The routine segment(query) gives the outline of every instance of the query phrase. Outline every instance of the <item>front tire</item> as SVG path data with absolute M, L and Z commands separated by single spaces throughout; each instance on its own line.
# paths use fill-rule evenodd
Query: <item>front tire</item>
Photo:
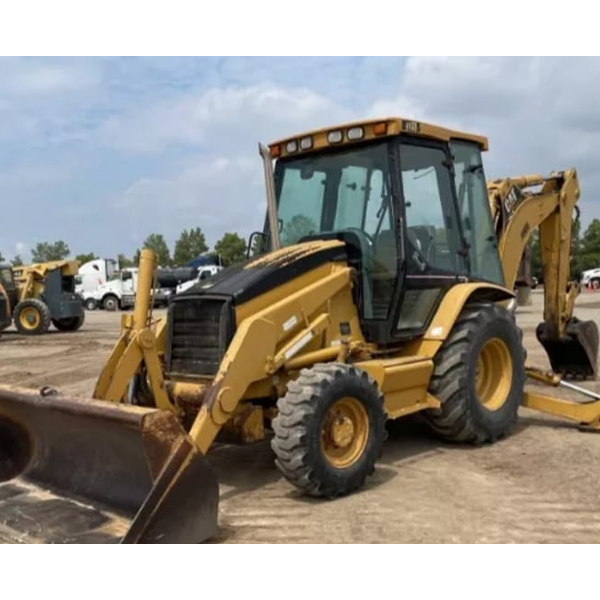
M 52 319 L 52 323 L 57 330 L 67 332 L 77 331 L 83 325 L 85 317 L 83 312 L 80 316 L 76 317 L 60 319 Z
M 507 435 L 516 421 L 518 409 L 522 402 L 525 382 L 525 352 L 522 345 L 522 332 L 509 311 L 496 304 L 472 304 L 465 307 L 456 322 L 450 334 L 435 357 L 433 374 L 428 391 L 441 401 L 441 408 L 424 412 L 423 417 L 433 431 L 447 441 L 473 443 L 493 442 L 499 438 Z
M 84 306 L 86 310 L 95 310 L 97 307 L 97 303 L 95 299 L 93 298 L 89 298 L 84 301 Z
M 276 455 L 276 465 L 286 478 L 297 487 L 310 495 L 332 498 L 348 494 L 362 487 L 367 476 L 373 473 L 376 461 L 381 455 L 383 443 L 386 437 L 385 426 L 386 417 L 383 406 L 383 396 L 372 379 L 363 371 L 345 364 L 315 364 L 312 368 L 302 370 L 297 380 L 289 383 L 287 394 L 278 400 L 278 415 L 273 420 L 274 437 L 271 446 Z
M 15 308 L 13 317 L 16 329 L 22 334 L 27 335 L 39 335 L 47 332 L 51 323 L 51 318 L 48 306 L 40 300 L 35 298 L 29 298 L 17 304 Z
M 103 300 L 103 308 L 107 311 L 116 311 L 119 307 L 119 301 L 117 297 L 113 295 L 108 295 Z

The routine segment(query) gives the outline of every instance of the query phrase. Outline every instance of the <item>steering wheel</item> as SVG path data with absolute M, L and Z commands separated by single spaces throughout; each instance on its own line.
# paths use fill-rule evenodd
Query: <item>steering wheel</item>
M 366 238 L 372 248 L 374 244 L 374 239 L 372 235 L 361 229 L 356 227 L 350 227 L 345 230 L 357 233 L 358 233 L 359 237 L 363 236 L 366 237 Z

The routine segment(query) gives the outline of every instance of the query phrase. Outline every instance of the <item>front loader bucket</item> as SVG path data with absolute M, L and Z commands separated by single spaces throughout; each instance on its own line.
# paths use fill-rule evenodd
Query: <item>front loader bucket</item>
M 85 543 L 122 542 L 198 543 L 213 537 L 217 530 L 218 484 L 213 470 L 196 448 L 174 415 L 165 411 L 103 402 L 42 395 L 14 388 L 0 387 L 0 541 L 59 542 Z
M 598 327 L 594 321 L 581 321 L 574 317 L 569 320 L 565 329 L 565 335 L 558 339 L 550 334 L 550 329 L 545 322 L 539 324 L 536 330 L 537 339 L 543 346 L 548 354 L 553 371 L 561 373 L 566 377 L 596 378 L 597 370 L 599 339 Z

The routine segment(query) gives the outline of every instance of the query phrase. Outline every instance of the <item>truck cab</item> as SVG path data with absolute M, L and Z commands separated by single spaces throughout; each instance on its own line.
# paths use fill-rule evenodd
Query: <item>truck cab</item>
M 199 268 L 196 277 L 187 281 L 180 283 L 176 288 L 175 293 L 178 294 L 183 292 L 191 288 L 198 283 L 210 278 L 216 274 L 224 268 L 217 265 L 207 265 Z
M 97 306 L 109 311 L 114 311 L 118 309 L 133 306 L 135 299 L 135 291 L 137 284 L 137 268 L 126 268 L 112 274 L 106 283 L 99 285 L 96 291 L 91 293 L 89 297 L 95 299 Z

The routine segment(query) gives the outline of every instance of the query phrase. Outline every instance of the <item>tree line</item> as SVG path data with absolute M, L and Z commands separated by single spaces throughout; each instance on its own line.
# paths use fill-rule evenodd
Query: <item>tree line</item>
M 160 266 L 181 266 L 209 250 L 204 234 L 200 227 L 183 230 L 175 243 L 172 254 L 163 234 L 151 233 L 143 242 L 142 247 L 148 248 L 156 252 Z M 573 220 L 572 236 L 571 277 L 578 279 L 581 273 L 586 270 L 600 267 L 600 219 L 594 219 L 581 236 L 580 231 L 580 220 Z M 223 266 L 230 266 L 244 260 L 246 255 L 246 240 L 236 233 L 227 232 L 214 244 L 213 251 L 219 254 Z M 31 252 L 32 262 L 46 262 L 56 260 L 63 260 L 70 256 L 69 246 L 62 240 L 37 243 Z M 532 274 L 541 281 L 542 277 L 541 255 L 538 231 L 532 235 L 531 250 Z M 137 266 L 141 250 L 139 248 L 131 258 L 123 254 L 118 254 L 118 260 L 121 268 Z M 94 253 L 77 254 L 74 259 L 84 263 L 98 258 Z M 23 264 L 22 256 L 16 255 L 10 261 L 14 267 Z M 252 254 L 260 253 L 261 248 L 255 247 Z M 0 251 L 0 263 L 5 260 Z M 261 242 L 259 237 L 254 243 Z
M 151 249 L 157 254 L 159 265 L 164 266 L 182 266 L 198 256 L 209 251 L 205 236 L 200 227 L 183 229 L 174 246 L 172 253 L 163 235 L 158 233 L 153 233 L 147 236 L 141 247 Z M 237 233 L 227 232 L 214 244 L 213 251 L 219 255 L 222 265 L 226 267 L 243 261 L 246 256 L 246 241 Z M 66 260 L 71 254 L 68 244 L 61 239 L 54 242 L 39 242 L 31 250 L 31 263 Z M 138 266 L 141 248 L 130 257 L 119 252 L 118 257 L 120 268 Z M 74 258 L 82 264 L 100 258 L 93 253 L 77 254 Z M 23 258 L 19 255 L 15 255 L 10 261 L 13 266 L 19 266 L 23 264 Z M 5 260 L 0 251 L 0 263 Z

